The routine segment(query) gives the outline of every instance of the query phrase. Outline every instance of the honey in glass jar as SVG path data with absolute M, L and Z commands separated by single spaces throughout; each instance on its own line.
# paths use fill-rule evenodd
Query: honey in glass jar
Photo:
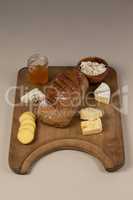
M 42 85 L 46 84 L 48 81 L 48 58 L 46 56 L 42 56 L 39 54 L 35 54 L 29 58 L 28 61 L 28 77 L 29 81 L 33 84 L 37 84 Z

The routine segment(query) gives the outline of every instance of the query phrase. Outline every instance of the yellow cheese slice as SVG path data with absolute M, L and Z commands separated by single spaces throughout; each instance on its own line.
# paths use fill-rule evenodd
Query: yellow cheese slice
M 19 142 L 23 144 L 27 144 L 31 143 L 34 139 L 34 135 L 35 137 L 34 133 L 30 132 L 32 131 L 26 130 L 22 130 L 18 132 L 17 138 Z
M 24 120 L 21 124 L 21 128 L 23 126 L 27 126 L 25 125 L 29 126 L 27 125 L 34 127 L 32 128 L 36 128 L 36 126 L 35 121 L 31 120 L 32 119 L 26 119 L 28 120 Z
M 30 120 L 34 122 L 35 122 L 34 118 L 30 116 L 26 115 L 24 117 L 23 115 L 23 119 L 22 117 L 20 121 L 19 119 L 20 123 L 21 124 L 26 121 Z
M 24 119 L 28 117 L 33 119 L 34 121 L 36 117 L 34 114 L 35 113 L 29 112 L 25 112 L 22 114 L 21 115 L 19 118 L 19 122 L 21 123 Z
M 35 129 L 32 125 L 28 124 L 23 124 L 25 125 L 21 125 L 19 129 L 19 132 L 25 130 L 27 130 L 33 133 L 35 132 Z

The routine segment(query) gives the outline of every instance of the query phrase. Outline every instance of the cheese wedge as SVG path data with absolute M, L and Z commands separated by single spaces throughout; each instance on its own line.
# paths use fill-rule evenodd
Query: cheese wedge
M 23 96 L 21 98 L 21 102 L 26 104 L 31 103 L 36 103 L 34 104 L 41 102 L 44 98 L 45 100 L 45 96 L 38 88 L 34 88 L 34 89 L 30 91 Z
M 97 119 L 92 121 L 83 121 L 81 122 L 81 126 L 82 134 L 85 135 L 90 135 L 97 134 L 102 132 L 102 123 L 100 118 Z
M 103 112 L 102 110 L 96 108 L 86 107 L 88 108 L 84 108 L 80 110 L 80 119 L 85 120 L 92 120 L 90 121 L 95 120 L 102 117 L 104 113 Z
M 104 83 L 101 83 L 99 87 L 94 91 L 95 100 L 102 103 L 107 104 L 109 104 L 110 103 L 111 93 L 110 87 L 107 85 L 109 84 L 107 84 L 103 82 Z

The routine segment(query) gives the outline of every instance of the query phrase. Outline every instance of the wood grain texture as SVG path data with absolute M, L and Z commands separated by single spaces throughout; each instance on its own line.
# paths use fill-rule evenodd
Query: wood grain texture
M 9 163 L 10 167 L 15 173 L 20 174 L 28 174 L 31 168 L 36 161 L 45 155 L 58 150 L 66 150 L 68 149 L 73 150 L 77 150 L 85 152 L 95 157 L 100 160 L 104 167 L 107 171 L 112 172 L 118 170 L 124 163 L 124 149 L 122 131 L 121 118 L 120 113 L 114 107 L 120 108 L 119 92 L 117 95 L 118 88 L 116 72 L 110 67 L 110 72 L 105 81 L 110 85 L 112 94 L 112 102 L 108 105 L 104 105 L 100 103 L 96 103 L 98 107 L 104 110 L 105 114 L 102 120 L 103 124 L 103 131 L 101 134 L 88 136 L 83 136 L 81 133 L 79 116 L 75 116 L 72 121 L 69 127 L 63 128 L 55 128 L 51 126 L 45 125 L 38 121 L 37 122 L 36 138 L 35 138 L 34 142 L 28 145 L 22 145 L 17 139 L 17 134 L 19 126 L 19 122 L 18 119 L 22 112 L 26 111 L 30 108 L 25 107 L 20 104 L 20 97 L 21 95 L 19 87 L 26 87 L 29 91 L 33 87 L 29 85 L 26 78 L 27 72 L 27 68 L 24 68 L 19 71 L 18 76 L 17 83 L 18 89 L 16 89 L 16 93 L 14 110 L 13 117 L 12 127 L 11 140 L 9 154 Z M 49 67 L 49 81 L 59 72 L 68 68 L 66 67 Z M 94 85 L 90 88 L 92 92 L 98 85 Z M 94 103 L 93 98 L 91 103 Z

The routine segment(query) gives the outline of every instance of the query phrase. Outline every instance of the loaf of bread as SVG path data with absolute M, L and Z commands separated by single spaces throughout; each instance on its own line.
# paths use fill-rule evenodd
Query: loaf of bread
M 77 69 L 68 69 L 61 73 L 56 76 L 47 86 L 44 91 L 47 103 L 45 102 L 41 102 L 39 106 L 38 113 L 39 118 L 45 123 L 57 127 L 64 127 L 70 124 L 71 121 L 73 117 L 77 112 L 80 108 L 84 100 L 85 94 L 89 86 L 88 80 L 87 79 L 84 74 L 83 74 Z

